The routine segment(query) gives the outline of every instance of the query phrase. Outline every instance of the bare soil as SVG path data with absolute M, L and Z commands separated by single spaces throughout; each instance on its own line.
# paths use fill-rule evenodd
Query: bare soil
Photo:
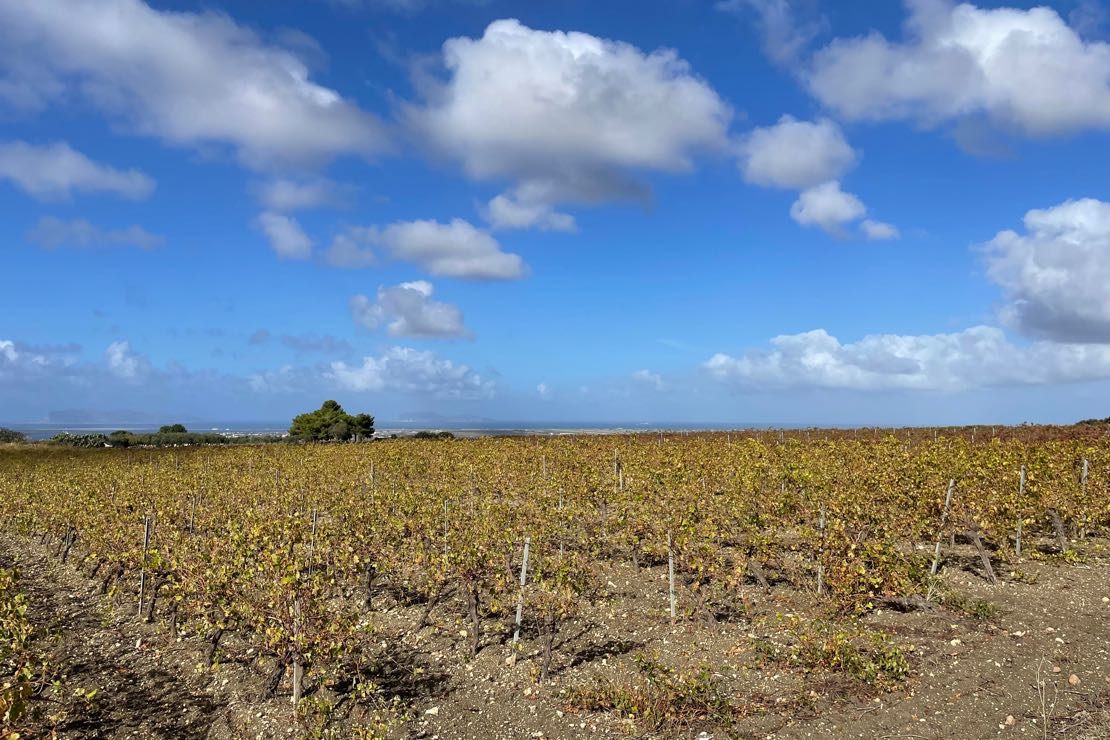
M 603 594 L 582 618 L 564 626 L 556 638 L 552 676 L 541 685 L 536 682 L 541 656 L 539 626 L 525 619 L 522 658 L 510 666 L 508 616 L 486 618 L 479 655 L 470 660 L 465 609 L 455 594 L 432 610 L 429 626 L 415 632 L 423 606 L 402 604 L 383 594 L 374 606 L 391 666 L 378 678 L 385 692 L 397 695 L 407 715 L 392 731 L 398 737 L 459 738 L 693 737 L 842 738 L 1110 738 L 1110 541 L 1085 540 L 1078 564 L 1056 564 L 1043 557 L 1027 558 L 1014 570 L 995 560 L 1001 584 L 990 586 L 977 570 L 977 558 L 967 545 L 949 552 L 941 576 L 949 590 L 993 604 L 995 614 L 984 620 L 950 608 L 904 612 L 880 608 L 862 618 L 866 627 L 888 633 L 910 659 L 910 677 L 894 686 L 878 687 L 842 673 L 804 670 L 758 660 L 753 639 L 795 616 L 805 622 L 827 614 L 827 605 L 819 597 L 774 582 L 768 593 L 753 584 L 743 593 L 744 612 L 726 620 L 688 614 L 672 626 L 668 614 L 666 566 L 613 565 L 603 579 Z M 90 704 L 64 698 L 66 719 L 55 728 L 62 737 L 272 738 L 304 735 L 290 708 L 288 678 L 274 699 L 263 699 L 269 668 L 230 640 L 215 667 L 206 667 L 205 645 L 192 639 L 171 638 L 164 624 L 144 624 L 126 598 L 114 602 L 96 592 L 98 584 L 58 561 L 49 548 L 25 541 L 0 543 L 0 565 L 19 565 L 34 621 L 55 635 L 46 641 L 53 661 L 66 673 L 65 686 L 98 690 Z M 636 682 L 635 655 L 647 654 L 681 671 L 707 665 L 743 716 L 726 730 L 701 717 L 652 729 L 612 713 L 580 711 L 568 700 L 574 690 L 604 681 Z M 333 728 L 337 737 L 347 736 L 341 723 Z M 682 588 L 681 604 L 694 598 Z
M 44 722 L 36 729 L 45 735 L 53 731 L 65 738 L 183 738 L 286 737 L 288 724 L 273 707 L 257 701 L 254 677 L 238 666 L 221 666 L 218 671 L 203 670 L 203 650 L 190 642 L 171 639 L 164 628 L 145 623 L 98 593 L 98 584 L 77 574 L 72 567 L 61 564 L 49 549 L 27 541 L 17 543 L 0 541 L 0 567 L 17 567 L 20 572 L 19 585 L 28 598 L 30 622 L 45 633 L 38 641 L 62 689 L 48 691 L 37 703 L 44 714 L 61 717 L 60 723 Z M 87 702 L 73 695 L 74 688 L 97 693 Z

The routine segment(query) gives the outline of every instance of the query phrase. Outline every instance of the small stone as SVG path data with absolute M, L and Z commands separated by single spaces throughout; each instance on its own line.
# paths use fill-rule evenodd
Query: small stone
M 1075 674 L 1071 674 L 1068 680 L 1069 684 L 1073 686 L 1077 686 L 1081 683 L 1081 679 Z
M 428 709 L 423 714 L 427 715 L 435 716 L 439 714 L 439 706 L 435 706 Z
M 1011 726 L 1015 725 L 1016 721 L 1013 715 L 1007 715 L 1005 722 L 1005 726 Z

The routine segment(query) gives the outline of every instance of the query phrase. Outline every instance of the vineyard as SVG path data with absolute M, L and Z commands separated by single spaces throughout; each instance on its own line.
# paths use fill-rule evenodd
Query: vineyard
M 1020 643 L 1009 655 L 1037 695 L 989 724 L 1029 726 L 1040 738 L 1106 706 L 1110 667 L 1106 657 L 1107 533 L 1110 528 L 1110 443 L 1101 427 L 955 430 L 718 433 L 379 441 L 374 443 L 117 450 L 0 448 L 0 686 L 0 733 L 80 733 L 74 715 L 112 698 L 63 681 L 27 645 L 32 633 L 19 594 L 18 563 L 38 557 L 127 620 L 131 633 L 190 649 L 186 674 L 212 677 L 232 670 L 258 689 L 231 734 L 285 736 L 573 737 L 586 732 L 615 735 L 785 737 L 808 721 L 818 737 L 832 716 L 880 722 L 875 706 L 923 688 L 954 644 Z M 1058 583 L 1093 624 L 1073 628 L 1103 652 L 1090 651 L 1087 674 L 1061 665 L 1066 635 L 1023 643 L 1000 623 L 1040 607 L 1038 594 Z M 81 706 L 60 712 L 51 703 L 59 692 L 81 697 Z M 1061 684 L 1052 712 L 1046 708 L 1048 684 Z

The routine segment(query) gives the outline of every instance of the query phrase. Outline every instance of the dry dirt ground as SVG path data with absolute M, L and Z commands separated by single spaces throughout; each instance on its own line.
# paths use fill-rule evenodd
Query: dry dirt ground
M 508 635 L 499 620 L 486 619 L 479 656 L 470 661 L 462 607 L 449 598 L 431 612 L 430 626 L 414 632 L 422 607 L 394 604 L 384 595 L 378 604 L 386 649 L 395 659 L 394 677 L 382 676 L 384 690 L 400 695 L 405 714 L 391 731 L 395 737 L 456 738 L 698 737 L 703 738 L 912 738 L 929 740 L 983 738 L 1110 738 L 1110 541 L 1088 540 L 1078 546 L 1084 557 L 1077 564 L 1058 564 L 1031 557 L 1013 569 L 995 561 L 1002 583 L 992 587 L 980 576 L 971 548 L 960 546 L 950 553 L 941 574 L 948 590 L 992 603 L 995 614 L 983 620 L 951 607 L 904 613 L 883 608 L 864 617 L 866 627 L 888 633 L 909 659 L 910 674 L 906 680 L 881 688 L 841 673 L 759 661 L 755 642 L 788 624 L 809 624 L 827 609 L 816 596 L 773 582 L 769 593 L 753 585 L 744 596 L 744 614 L 722 621 L 691 616 L 672 626 L 667 615 L 666 566 L 614 565 L 604 579 L 603 594 L 580 620 L 565 626 L 556 639 L 553 675 L 543 685 L 536 684 L 540 644 L 535 625 L 525 621 L 523 658 L 508 666 Z M 215 668 L 204 668 L 204 646 L 191 639 L 171 639 L 164 625 L 141 623 L 126 600 L 110 602 L 91 581 L 54 557 L 50 548 L 24 541 L 0 541 L 0 566 L 19 565 L 33 620 L 55 636 L 44 641 L 53 661 L 67 675 L 65 686 L 98 690 L 88 705 L 62 697 L 66 718 L 56 729 L 62 737 L 167 738 L 295 737 L 308 731 L 292 717 L 287 683 L 275 699 L 262 699 L 267 668 L 230 641 Z M 651 728 L 613 712 L 580 710 L 570 699 L 576 690 L 608 680 L 624 686 L 643 682 L 635 658 L 646 654 L 679 671 L 707 666 L 737 712 L 728 728 L 701 716 Z M 332 728 L 335 737 L 347 737 L 351 730 L 340 723 Z

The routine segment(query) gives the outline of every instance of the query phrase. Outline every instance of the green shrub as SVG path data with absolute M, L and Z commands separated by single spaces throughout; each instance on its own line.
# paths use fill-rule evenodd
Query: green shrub
M 726 730 L 747 713 L 745 709 L 734 704 L 724 691 L 720 681 L 708 666 L 702 665 L 694 672 L 680 672 L 664 665 L 658 659 L 641 654 L 633 658 L 642 681 L 626 684 L 609 681 L 602 681 L 587 687 L 578 687 L 570 690 L 569 703 L 574 709 L 615 712 L 624 718 L 633 720 L 646 731 L 655 732 L 665 729 L 682 731 L 696 724 L 702 724 Z
M 887 686 L 905 679 L 909 673 L 909 663 L 904 651 L 892 642 L 886 634 L 853 624 L 843 624 L 822 620 L 805 620 L 794 618 L 778 641 L 758 637 L 752 640 L 752 647 L 760 663 L 775 663 L 797 668 L 807 672 L 828 671 L 846 674 L 872 685 Z
M 23 443 L 27 441 L 26 435 L 20 432 L 8 428 L 0 427 L 0 443 Z

